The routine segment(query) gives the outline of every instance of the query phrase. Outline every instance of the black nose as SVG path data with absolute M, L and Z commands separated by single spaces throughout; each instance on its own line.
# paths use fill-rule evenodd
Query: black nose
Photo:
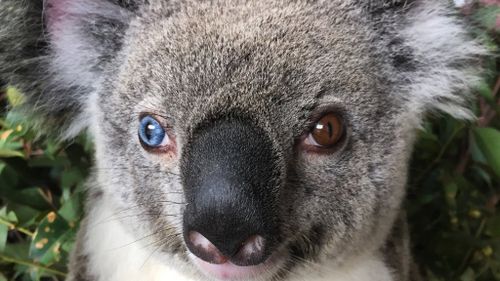
M 213 122 L 208 126 L 201 127 L 195 131 L 183 154 L 181 168 L 187 204 L 184 214 L 184 239 L 189 250 L 195 255 L 208 262 L 220 264 L 228 261 L 243 266 L 260 264 L 267 258 L 276 244 L 278 233 L 276 200 L 279 175 L 275 166 L 276 162 L 270 139 L 263 130 L 244 119 L 234 120 L 224 119 Z

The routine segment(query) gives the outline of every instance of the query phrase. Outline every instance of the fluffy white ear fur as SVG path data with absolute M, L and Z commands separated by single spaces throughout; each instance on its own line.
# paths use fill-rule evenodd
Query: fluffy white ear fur
M 127 10 L 106 0 L 44 0 L 44 18 L 47 30 L 47 40 L 51 51 L 49 55 L 47 70 L 51 78 L 51 88 L 56 90 L 60 88 L 73 89 L 73 91 L 63 91 L 74 96 L 73 100 L 80 106 L 79 116 L 75 116 L 62 137 L 67 138 L 73 137 L 88 126 L 88 120 L 91 98 L 96 96 L 95 92 L 101 82 L 101 67 L 105 58 L 113 55 L 115 51 L 112 47 L 120 44 L 122 30 L 129 21 L 132 14 Z M 96 30 L 103 33 L 96 35 Z
M 61 81 L 67 85 L 86 87 L 92 87 L 99 79 L 98 73 L 96 73 L 96 66 L 99 65 L 101 57 L 107 51 L 93 38 L 89 34 L 88 30 L 94 27 L 98 27 L 98 20 L 103 19 L 112 20 L 118 23 L 127 23 L 129 15 L 126 10 L 107 1 L 93 0 L 46 0 L 46 18 L 50 45 L 54 55 L 54 59 L 52 63 L 52 70 Z M 114 40 L 111 37 L 107 40 Z
M 479 79 L 479 72 L 478 68 L 479 58 L 487 54 L 485 48 L 472 39 L 460 22 L 452 15 L 446 1 L 424 1 L 423 5 L 411 11 L 407 20 L 407 28 L 403 29 L 400 34 L 414 51 L 414 59 L 419 65 L 416 70 L 404 77 L 409 82 L 402 93 L 409 96 L 410 102 L 409 109 L 415 112 L 419 115 L 424 112 L 438 110 L 449 114 L 457 118 L 470 119 L 474 117 L 471 111 L 466 107 L 472 96 L 470 89 Z

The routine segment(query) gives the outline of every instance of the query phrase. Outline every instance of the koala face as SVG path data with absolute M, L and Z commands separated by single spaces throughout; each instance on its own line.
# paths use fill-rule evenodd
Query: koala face
M 162 1 L 47 1 L 46 18 L 50 41 L 47 53 L 50 77 L 43 82 L 24 84 L 13 78 L 28 93 L 51 88 L 53 95 L 44 99 L 33 94 L 38 103 L 58 101 L 60 91 L 70 93 L 67 101 L 59 101 L 57 114 L 38 106 L 39 111 L 51 121 L 62 112 L 71 116 L 65 135 L 72 135 L 83 127 L 89 128 L 96 142 L 96 175 L 99 191 L 117 211 L 117 217 L 137 239 L 149 247 L 152 255 L 175 258 L 185 265 L 216 279 L 261 280 L 280 280 L 299 267 L 325 263 L 339 264 L 382 247 L 399 211 L 406 181 L 407 165 L 416 129 L 423 113 L 436 108 L 463 118 L 469 114 L 461 105 L 466 98 L 456 92 L 466 88 L 474 78 L 469 67 L 483 49 L 467 38 L 459 23 L 449 17 L 445 5 L 428 1 L 374 1 L 368 4 L 361 1 Z
M 275 3 L 241 3 L 237 1 L 217 10 L 210 4 L 187 5 L 175 16 L 147 16 L 133 24 L 118 71 L 105 82 L 104 93 L 97 101 L 99 116 L 94 124 L 97 129 L 101 183 L 123 210 L 132 210 L 129 225 L 149 225 L 137 235 L 153 235 L 163 253 L 184 252 L 186 262 L 197 264 L 204 273 L 220 277 L 234 266 L 234 274 L 249 277 L 266 269 L 271 276 L 293 268 L 304 260 L 334 259 L 340 262 L 353 256 L 380 247 L 396 216 L 404 193 L 407 163 L 414 132 L 405 123 L 410 116 L 401 97 L 392 93 L 397 86 L 383 71 L 387 64 L 371 45 L 373 37 L 365 27 L 369 23 L 353 13 L 327 4 L 322 7 Z M 143 126 L 161 127 L 156 146 L 147 144 L 156 132 Z M 342 13 L 342 19 L 327 15 Z

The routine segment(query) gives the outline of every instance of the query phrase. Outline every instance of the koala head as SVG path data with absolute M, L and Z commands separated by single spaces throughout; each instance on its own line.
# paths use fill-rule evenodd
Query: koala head
M 68 138 L 88 128 L 96 142 L 95 187 L 114 209 L 125 211 L 120 218 L 134 236 L 150 238 L 158 248 L 154 254 L 160 257 L 172 257 L 210 276 L 268 280 L 285 275 L 301 264 L 341 263 L 382 246 L 398 214 L 405 192 L 408 162 L 416 130 L 425 113 L 440 110 L 460 118 L 472 116 L 463 106 L 467 99 L 467 89 L 475 79 L 474 66 L 483 49 L 469 39 L 460 23 L 450 15 L 450 7 L 440 1 L 330 1 L 300 1 L 186 0 L 180 1 L 48 0 L 42 5 L 35 1 L 13 17 L 23 18 L 42 7 L 44 11 L 43 23 L 34 18 L 34 24 L 45 28 L 43 39 L 23 40 L 31 58 L 17 61 L 17 71 L 4 67 L 1 73 L 10 73 L 10 82 L 25 91 L 29 97 L 28 105 L 46 124 L 58 124 L 63 137 Z M 13 31 L 24 28 L 13 24 L 8 34 L 26 34 Z M 1 61 L 16 61 L 1 54 Z

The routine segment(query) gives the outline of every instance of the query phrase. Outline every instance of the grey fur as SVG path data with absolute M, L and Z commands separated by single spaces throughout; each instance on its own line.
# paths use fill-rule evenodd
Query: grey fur
M 40 1 L 1 0 L 0 5 L 0 77 L 23 90 L 30 97 L 27 106 L 47 122 L 64 122 L 63 136 L 71 136 L 88 127 L 96 140 L 96 172 L 90 188 L 95 195 L 88 200 L 88 213 L 102 204 L 111 206 L 121 224 L 147 248 L 148 242 L 163 241 L 151 255 L 158 260 L 175 260 L 186 272 L 193 270 L 182 239 L 183 188 L 179 168 L 184 148 L 198 125 L 225 115 L 245 115 L 261 127 L 272 140 L 280 177 L 277 181 L 282 251 L 287 260 L 271 280 L 288 280 L 310 263 L 321 268 L 339 267 L 358 257 L 369 254 L 382 255 L 395 280 L 418 280 L 417 272 L 410 274 L 411 262 L 407 229 L 401 204 L 404 197 L 408 163 L 417 129 L 424 113 L 438 109 L 459 117 L 471 117 L 464 105 L 468 99 L 468 88 L 475 79 L 477 60 L 485 51 L 469 37 L 444 1 L 341 1 L 229 0 L 115 1 L 99 0 L 70 2 L 83 3 L 68 25 L 53 33 L 71 30 L 81 55 L 76 64 L 67 64 L 64 47 L 71 48 L 43 27 Z M 335 111 L 342 115 L 349 133 L 335 153 L 311 154 L 298 149 L 297 142 L 310 126 L 311 117 L 326 111 Z M 151 155 L 142 149 L 137 139 L 139 114 L 146 112 L 162 116 L 175 138 L 178 150 L 168 157 Z M 98 250 L 86 238 L 92 230 L 86 217 L 70 266 L 72 280 L 104 280 L 89 263 L 89 255 Z M 425 32 L 443 37 L 443 41 L 427 37 Z M 101 5 L 107 9 L 91 9 Z

